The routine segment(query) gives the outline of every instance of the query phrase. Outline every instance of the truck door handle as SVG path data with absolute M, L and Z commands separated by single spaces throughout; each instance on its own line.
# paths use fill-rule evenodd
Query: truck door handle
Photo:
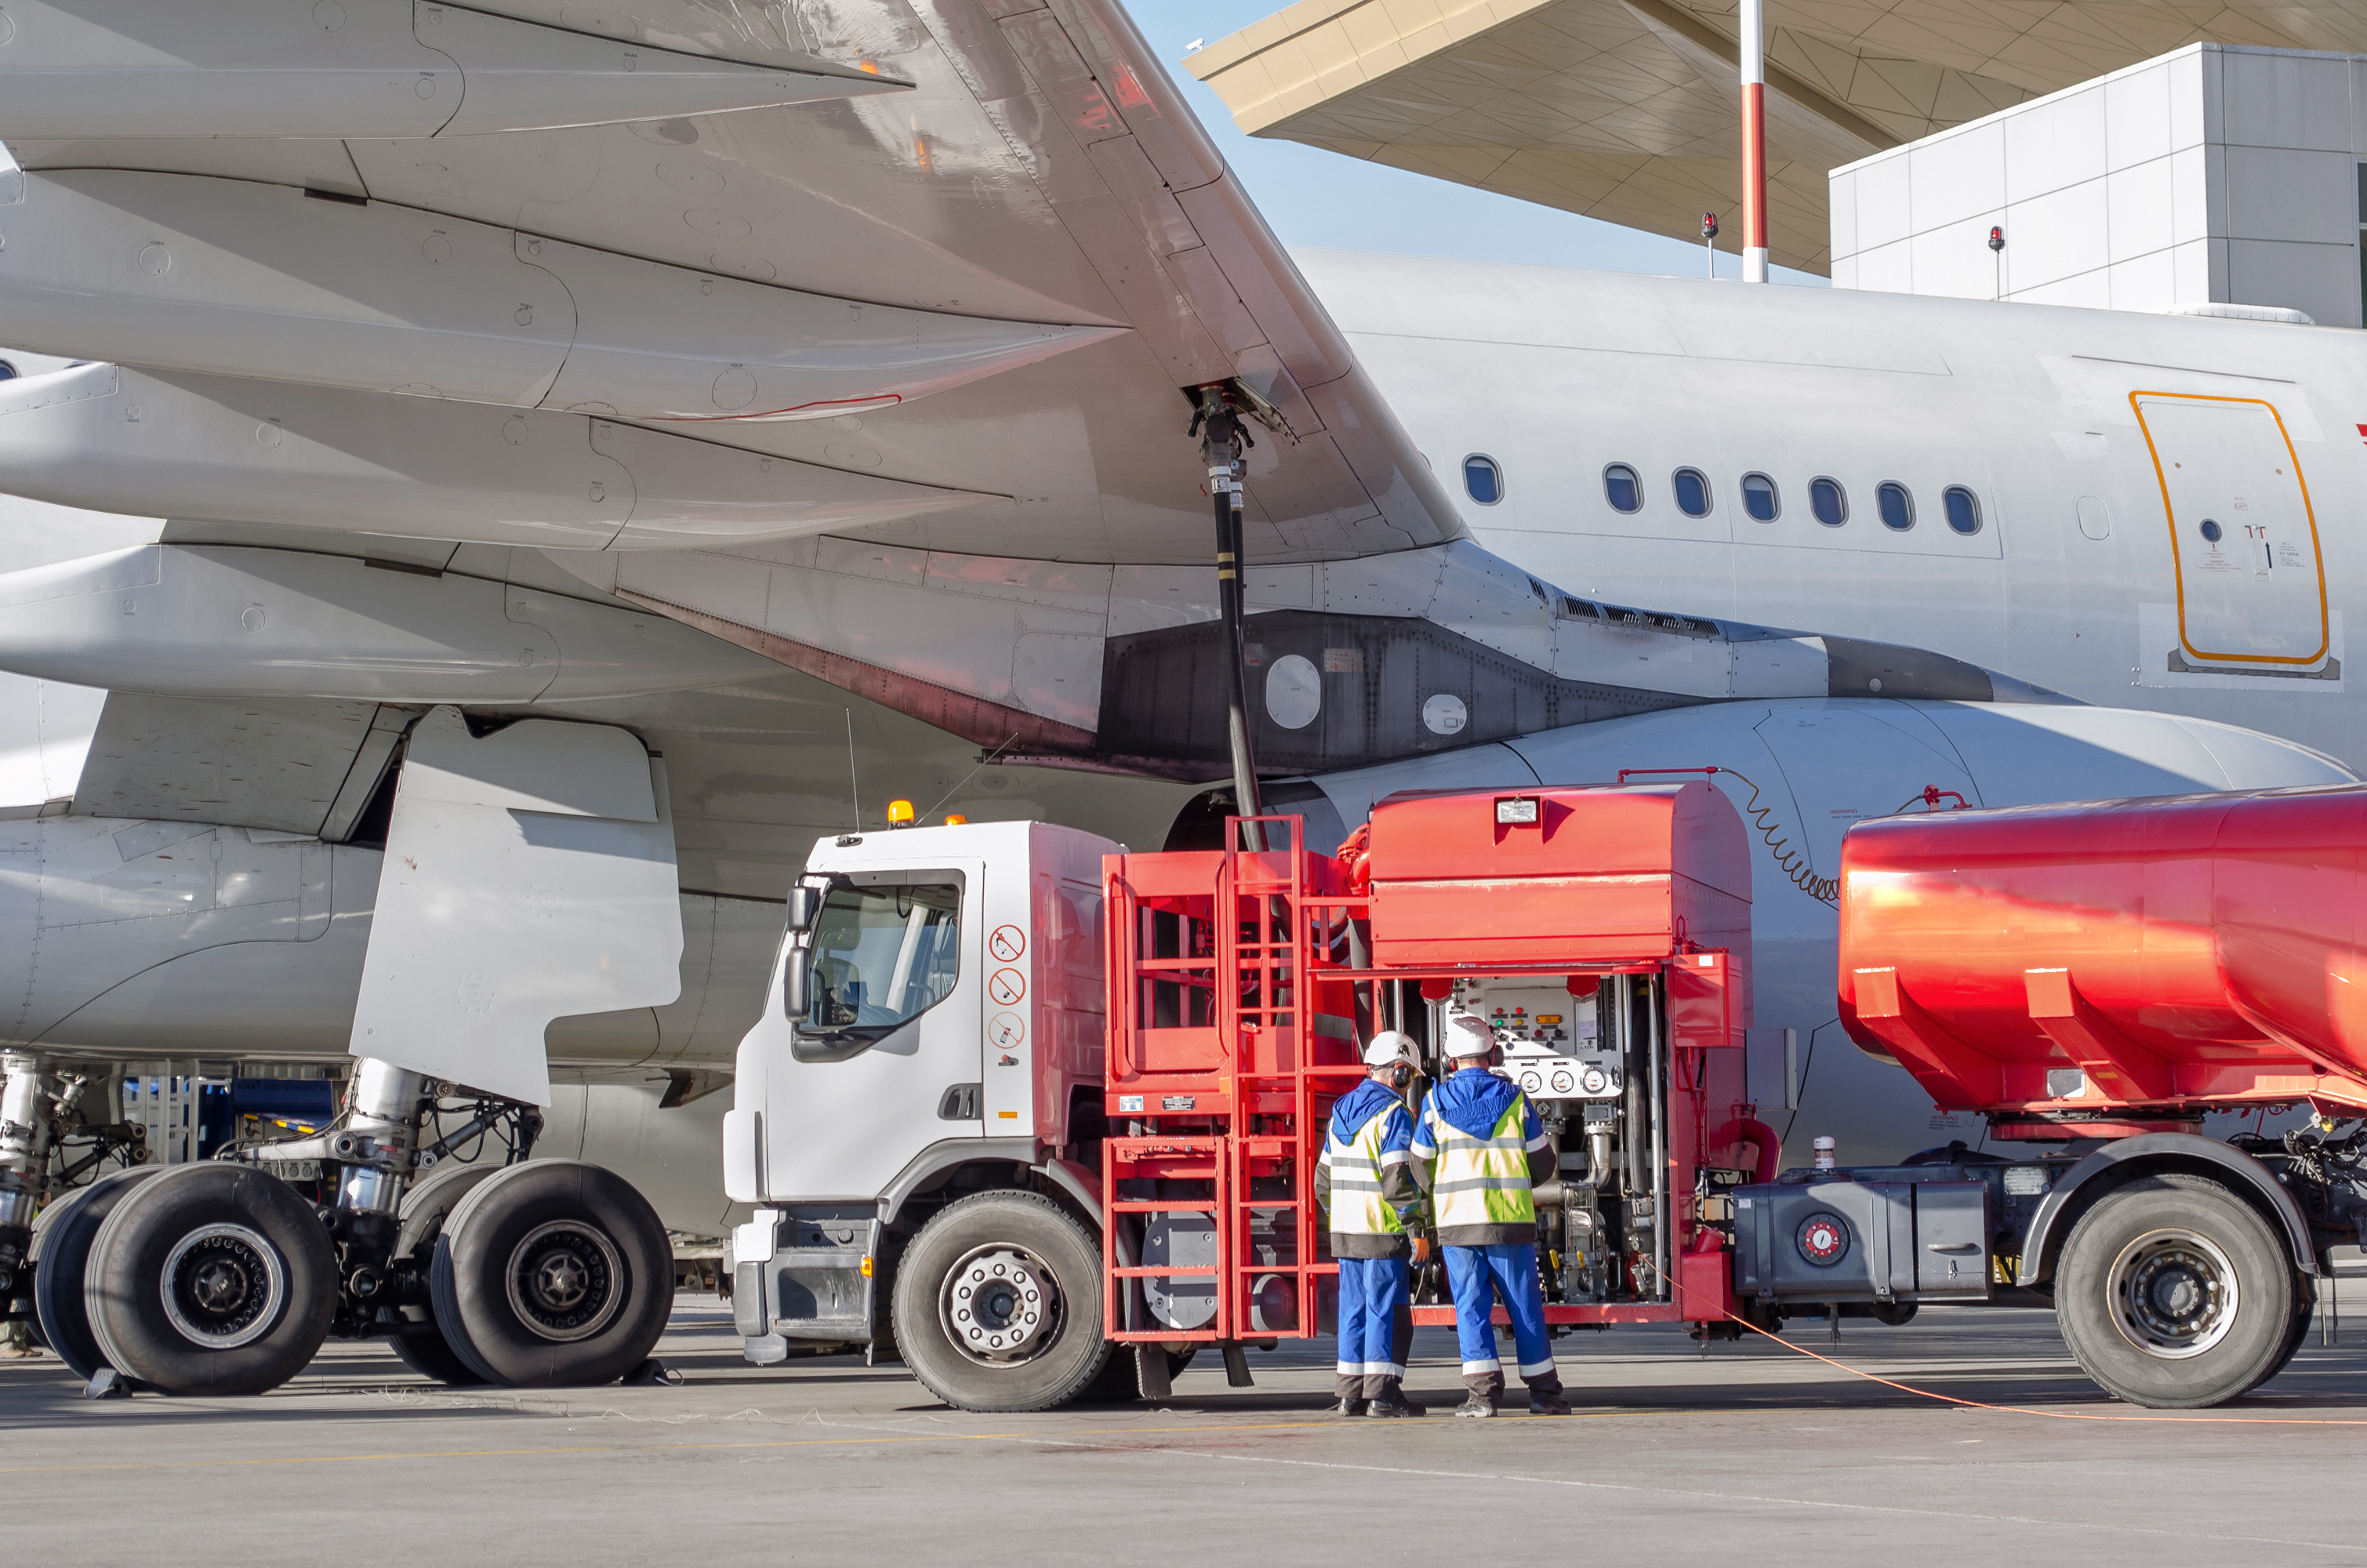
M 1949 1243 L 1945 1244 L 1928 1244 L 1928 1249 L 1936 1253 L 1949 1254 L 1957 1253 L 1972 1253 L 1978 1250 L 1977 1245 L 1971 1243 Z

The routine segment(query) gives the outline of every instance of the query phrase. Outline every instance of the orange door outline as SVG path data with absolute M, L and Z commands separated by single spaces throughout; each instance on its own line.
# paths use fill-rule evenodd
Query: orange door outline
M 2180 644 L 2191 658 L 2226 663 L 2259 663 L 2297 666 L 2316 664 L 2326 658 L 2330 649 L 2330 627 L 2323 550 L 2305 479 L 2288 430 L 2273 404 L 2259 399 L 2141 390 L 2128 394 L 2133 412 L 2146 442 L 2164 503 L 2164 515 L 2172 546 Z M 2320 621 L 2320 641 L 2315 653 L 2305 656 L 2249 655 L 2202 652 L 2187 639 L 2183 564 L 2175 512 L 2162 462 L 2139 400 L 2145 398 L 2175 399 L 2194 402 L 2251 405 L 2265 409 L 2275 424 L 2293 467 L 2292 470 L 2302 498 L 2312 541 Z

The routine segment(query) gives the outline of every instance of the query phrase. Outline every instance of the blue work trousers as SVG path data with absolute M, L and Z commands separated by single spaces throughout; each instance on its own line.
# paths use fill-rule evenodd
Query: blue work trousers
M 1342 1399 L 1399 1399 L 1411 1334 L 1410 1282 L 1407 1259 L 1402 1257 L 1339 1259 L 1338 1339 L 1335 1393 Z
M 1518 1373 L 1533 1393 L 1559 1393 L 1561 1387 L 1544 1317 L 1544 1303 L 1535 1243 L 1444 1247 L 1448 1283 L 1455 1305 L 1464 1382 L 1468 1390 L 1492 1401 L 1500 1399 L 1505 1385 L 1491 1318 L 1496 1297 L 1501 1297 L 1511 1322 L 1518 1358 Z

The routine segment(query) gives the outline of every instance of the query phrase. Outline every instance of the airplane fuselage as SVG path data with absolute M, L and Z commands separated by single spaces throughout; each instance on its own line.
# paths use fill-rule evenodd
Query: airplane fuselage
M 2367 597 L 2367 557 L 2354 538 L 2367 501 L 2367 340 L 2339 329 L 1312 252 L 1299 262 L 1487 547 L 1571 592 L 1617 602 L 1925 647 L 2089 702 L 2239 723 L 2367 764 L 2367 738 L 2347 696 L 2343 625 Z

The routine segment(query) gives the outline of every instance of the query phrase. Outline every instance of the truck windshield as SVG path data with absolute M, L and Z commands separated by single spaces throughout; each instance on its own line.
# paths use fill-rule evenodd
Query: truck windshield
M 944 999 L 958 979 L 958 916 L 961 890 L 957 883 L 924 883 L 878 886 L 835 886 L 830 890 L 814 928 L 808 1011 L 798 1022 L 806 1032 L 828 1032 L 837 1036 L 877 1039 Z

